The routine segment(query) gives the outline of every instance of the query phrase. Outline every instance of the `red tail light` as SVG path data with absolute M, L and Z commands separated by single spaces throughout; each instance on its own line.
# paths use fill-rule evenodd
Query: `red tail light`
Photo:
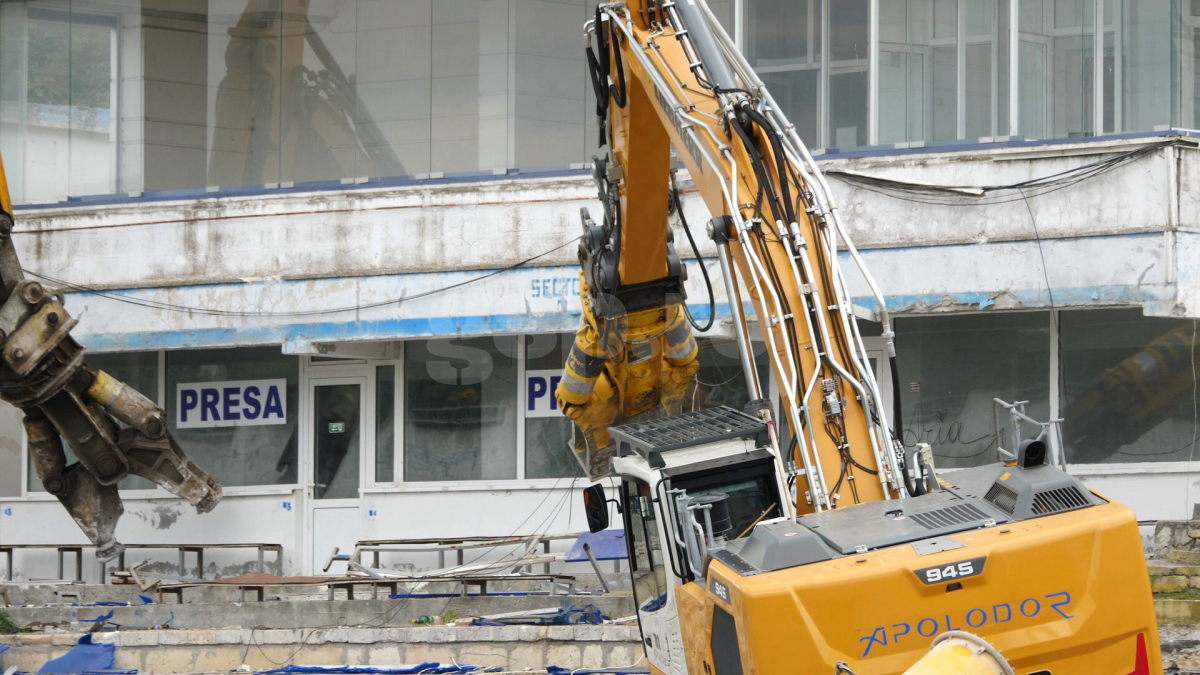
M 1136 657 L 1134 670 L 1128 675 L 1149 675 L 1151 674 L 1145 636 L 1142 632 L 1137 635 L 1136 650 Z

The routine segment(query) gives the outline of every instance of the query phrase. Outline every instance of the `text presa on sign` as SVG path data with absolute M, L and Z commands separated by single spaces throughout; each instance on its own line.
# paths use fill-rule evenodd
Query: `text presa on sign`
M 176 429 L 215 427 L 270 425 L 286 424 L 286 407 L 287 379 L 278 379 L 191 383 L 181 383 L 177 385 L 175 412 Z

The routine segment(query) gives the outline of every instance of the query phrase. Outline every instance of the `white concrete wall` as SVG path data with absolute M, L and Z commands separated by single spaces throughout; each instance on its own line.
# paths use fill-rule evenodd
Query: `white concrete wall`
M 583 176 L 463 183 L 429 182 L 406 187 L 82 207 L 20 210 L 14 239 L 26 268 L 51 278 L 113 292 L 112 297 L 71 292 L 68 306 L 82 321 L 75 334 L 99 351 L 247 344 L 283 344 L 288 351 L 307 352 L 311 342 L 400 339 L 430 335 L 556 331 L 573 329 L 579 300 L 570 293 L 546 296 L 542 280 L 571 281 L 576 275 L 574 244 L 581 205 L 599 212 L 590 178 Z M 1195 233 L 1200 212 L 1195 151 L 1179 149 L 1177 156 L 1160 152 L 1054 194 L 988 207 L 917 205 L 832 181 L 850 225 L 893 309 L 912 312 L 990 311 L 1048 306 L 1047 277 L 1054 288 L 1056 306 L 1141 305 L 1154 315 L 1200 315 L 1200 255 Z M 544 482 L 410 486 L 364 494 L 357 519 L 363 538 L 509 534 L 584 529 L 576 495 L 555 510 L 562 492 Z M 167 530 L 161 529 L 162 492 L 131 494 L 119 534 L 125 541 L 271 541 L 285 546 L 285 571 L 310 570 L 304 495 L 287 489 L 233 490 L 214 515 L 200 518 L 184 510 Z M 1047 147 L 1038 150 L 824 161 L 825 166 L 927 182 L 985 185 L 1047 175 L 1097 159 L 1077 146 Z M 1130 505 L 1142 519 L 1187 517 L 1200 489 L 1200 468 L 1187 463 L 1075 467 L 1092 487 Z M 82 541 L 82 536 L 54 500 L 37 496 L 0 498 L 0 542 Z M 449 293 L 338 314 L 299 316 L 282 313 L 409 298 L 564 246 L 523 269 L 507 272 Z M 702 234 L 707 215 L 697 195 L 687 195 L 685 209 L 706 254 L 713 250 Z M 190 306 L 241 311 L 239 316 L 211 316 L 179 309 Z M 698 274 L 692 271 L 690 303 L 704 302 Z M 1118 149 L 1102 143 L 1082 147 L 1088 151 Z M 1041 245 L 1034 239 L 1030 209 L 1036 218 Z M 147 300 L 176 306 L 145 306 Z
M 408 187 L 127 204 L 81 208 L 28 210 L 20 214 L 15 239 L 26 266 L 40 274 L 94 288 L 155 288 L 236 283 L 251 279 L 339 278 L 501 268 L 544 253 L 577 236 L 579 207 L 600 210 L 589 177 L 526 179 L 464 183 L 435 182 Z M 1155 153 L 1079 184 L 1044 195 L 985 206 L 919 204 L 831 180 L 856 245 L 884 256 L 873 260 L 880 285 L 904 307 L 922 307 L 904 296 L 925 296 L 925 304 L 936 304 L 942 296 L 1028 295 L 1045 289 L 1044 254 L 1052 286 L 1063 290 L 1061 306 L 1079 304 L 1114 303 L 1161 301 L 1160 314 L 1197 312 L 1174 307 L 1178 244 L 1173 233 L 1196 229 L 1200 213 L 1200 197 L 1191 186 L 1197 163 L 1194 150 L 1178 149 Z M 934 183 L 991 185 L 1053 174 L 1105 156 L 1004 151 L 998 154 L 968 153 L 825 161 L 826 167 Z M 708 216 L 697 194 L 689 194 L 685 208 L 706 252 L 712 249 L 701 233 Z M 572 246 L 539 259 L 533 266 L 571 266 L 576 263 Z M 1103 143 L 1085 147 L 1110 153 L 1130 147 Z M 1043 247 L 1036 246 L 1033 212 Z M 1068 299 L 1074 288 L 1084 297 L 1078 302 Z

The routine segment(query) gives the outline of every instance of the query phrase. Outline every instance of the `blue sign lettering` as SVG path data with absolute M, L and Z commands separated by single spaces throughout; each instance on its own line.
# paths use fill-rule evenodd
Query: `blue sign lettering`
M 562 378 L 562 370 L 532 370 L 526 372 L 526 417 L 556 417 L 563 414 L 558 407 L 555 392 Z
M 963 613 L 952 615 L 944 615 L 944 621 L 929 617 L 923 618 L 916 623 L 916 633 L 922 637 L 931 638 L 945 631 L 960 630 L 963 622 L 972 629 L 982 628 L 991 619 L 994 625 L 1014 621 L 1013 605 L 1008 603 L 992 605 L 991 612 L 981 607 L 972 608 Z M 1021 616 L 1030 619 L 1040 616 L 1043 610 L 1042 598 L 1047 601 L 1045 606 L 1053 610 L 1058 616 L 1049 616 L 1049 620 L 1070 620 L 1076 617 L 1067 611 L 1072 599 L 1070 592 L 1062 591 L 1038 597 L 1029 597 L 1016 604 Z M 884 626 L 873 629 L 869 636 L 860 638 L 859 642 L 865 645 L 863 654 L 864 658 L 870 655 L 872 648 L 889 646 L 889 637 Z M 912 632 L 912 623 L 894 623 L 890 643 L 893 647 L 899 642 L 899 638 Z
M 581 290 L 579 277 L 553 277 L 551 278 L 539 278 L 531 280 L 531 298 L 554 299 L 569 297 L 579 297 Z
M 175 422 L 177 428 L 192 428 L 287 424 L 284 397 L 287 391 L 287 379 L 194 383 L 182 383 L 177 386 Z

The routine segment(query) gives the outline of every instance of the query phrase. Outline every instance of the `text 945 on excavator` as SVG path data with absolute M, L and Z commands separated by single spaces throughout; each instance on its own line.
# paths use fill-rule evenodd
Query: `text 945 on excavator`
M 886 411 L 856 319 L 877 320 L 895 373 L 894 333 L 884 298 L 850 239 L 830 190 L 806 146 L 703 0 L 630 0 L 600 4 L 583 32 L 601 137 L 593 168 L 603 213 L 582 212 L 583 319 L 557 391 L 559 405 L 576 425 L 575 456 L 593 481 L 615 476 L 645 652 L 654 673 L 721 675 L 793 673 L 873 675 L 1158 675 L 1162 666 L 1149 580 L 1136 520 L 1129 510 L 1089 490 L 1060 466 L 1055 424 L 1041 424 L 1038 435 L 997 448 L 997 463 L 938 476 L 928 446 L 904 449 L 891 425 L 901 419 L 898 392 Z M 673 173 L 672 146 L 711 215 L 705 231 L 716 245 L 721 279 L 752 400 L 747 409 L 683 410 L 698 362 L 694 330 L 708 330 L 688 312 L 684 296 L 685 270 L 667 224 L 675 210 L 697 259 L 699 250 L 683 215 Z M 757 378 L 745 298 L 749 299 L 780 395 L 780 425 Z M 837 252 L 844 252 L 872 291 L 874 309 L 853 305 Z M 584 500 L 593 531 L 607 527 L 609 495 L 596 483 Z M 1006 407 L 1015 429 L 1030 421 L 1019 407 Z

